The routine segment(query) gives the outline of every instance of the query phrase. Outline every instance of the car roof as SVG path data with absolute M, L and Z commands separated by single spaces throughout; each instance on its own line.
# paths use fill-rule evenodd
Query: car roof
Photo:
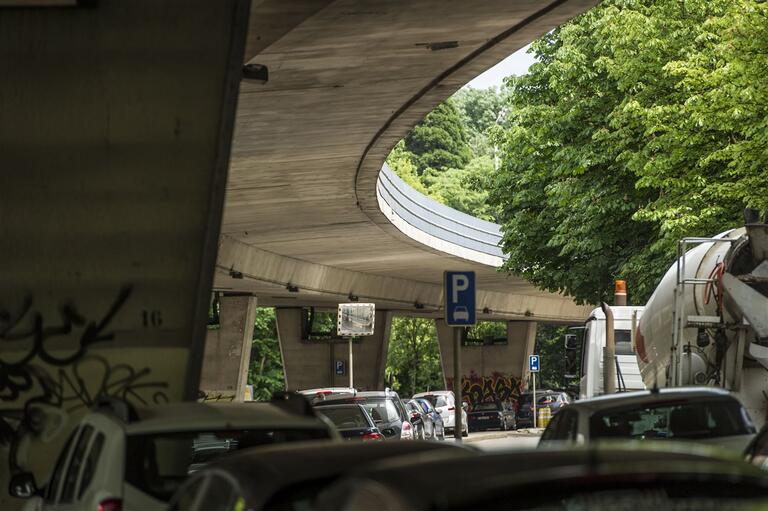
M 183 402 L 179 403 L 170 403 L 159 406 L 137 409 L 138 420 L 124 425 L 127 434 L 193 431 L 208 429 L 254 428 L 269 428 L 328 429 L 326 423 L 314 416 L 293 413 L 271 403 L 265 402 L 233 403 L 212 403 Z
M 729 398 L 739 402 L 729 391 L 723 389 L 711 387 L 678 387 L 676 388 L 663 388 L 655 390 L 650 390 L 618 393 L 580 400 L 576 401 L 569 406 L 576 410 L 588 410 L 593 411 L 618 407 L 649 404 L 660 401 L 677 400 L 701 400 Z
M 208 470 L 224 471 L 238 480 L 247 497 L 249 507 L 260 509 L 277 493 L 299 483 L 336 478 L 363 465 L 384 459 L 404 456 L 417 461 L 425 459 L 476 456 L 476 450 L 455 444 L 431 442 L 358 442 L 334 443 L 323 441 L 283 444 L 242 450 L 215 461 L 199 472 L 203 473 Z
M 389 391 L 366 391 L 362 392 L 358 392 L 355 394 L 342 394 L 328 395 L 325 399 L 314 404 L 313 406 L 327 406 L 332 403 L 353 400 L 362 401 L 362 398 L 376 398 L 399 399 L 399 396 L 395 392 Z
M 588 447 L 571 447 L 564 449 L 542 449 L 487 453 L 476 457 L 457 457 L 439 460 L 425 459 L 412 461 L 402 457 L 383 461 L 338 482 L 328 493 L 338 498 L 353 492 L 364 491 L 369 482 L 397 501 L 410 503 L 409 509 L 430 509 L 441 508 L 438 504 L 465 502 L 484 496 L 489 489 L 509 488 L 522 483 L 540 483 L 596 474 L 606 475 L 640 473 L 670 473 L 687 469 L 688 473 L 701 469 L 730 474 L 764 478 L 764 472 L 736 458 L 723 456 L 716 450 L 680 445 L 672 448 L 669 441 L 663 446 L 647 441 L 616 444 L 608 443 L 604 444 L 596 443 Z
M 430 391 L 418 393 L 413 395 L 412 398 L 419 398 L 434 395 L 439 396 L 452 395 L 454 391 L 442 390 L 437 390 L 435 391 Z

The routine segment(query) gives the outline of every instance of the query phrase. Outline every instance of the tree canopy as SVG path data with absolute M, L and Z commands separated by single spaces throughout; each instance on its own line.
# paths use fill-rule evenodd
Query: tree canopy
M 683 236 L 710 235 L 738 225 L 743 206 L 765 208 L 767 200 L 765 93 L 768 89 L 759 76 L 766 67 L 766 5 L 752 0 L 694 0 L 676 1 L 608 0 L 531 45 L 538 60 L 528 75 L 508 79 L 508 112 L 504 127 L 495 128 L 493 138 L 502 148 L 502 165 L 493 180 L 490 201 L 499 209 L 508 260 L 504 269 L 524 276 L 545 289 L 565 292 L 584 302 L 594 303 L 610 296 L 612 279 L 626 277 L 637 304 L 645 301 L 674 257 L 676 240 Z

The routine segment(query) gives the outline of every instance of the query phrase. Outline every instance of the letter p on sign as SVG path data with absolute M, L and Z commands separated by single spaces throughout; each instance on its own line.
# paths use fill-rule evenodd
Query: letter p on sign
M 460 274 L 453 274 L 452 277 L 453 282 L 451 288 L 452 286 L 452 303 L 459 303 L 459 293 L 468 289 L 469 285 L 469 281 L 466 275 Z

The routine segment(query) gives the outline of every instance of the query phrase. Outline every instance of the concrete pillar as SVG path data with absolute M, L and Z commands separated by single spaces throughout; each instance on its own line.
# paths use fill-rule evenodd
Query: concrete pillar
M 298 390 L 328 386 L 346 387 L 349 383 L 348 343 L 343 341 L 307 341 L 301 338 L 302 308 L 277 308 L 276 312 L 278 333 L 285 372 L 287 390 Z M 373 336 L 363 337 L 353 344 L 354 372 L 354 387 L 360 390 L 380 390 L 384 388 L 384 373 L 391 322 L 391 312 L 377 309 Z M 335 369 L 337 360 L 343 361 L 344 375 L 337 375 Z
M 527 387 L 528 375 L 528 356 L 533 352 L 536 334 L 536 323 L 527 321 L 510 321 L 507 325 L 507 345 L 469 346 L 462 346 L 462 381 L 463 391 L 471 405 L 497 398 L 504 400 L 515 398 L 520 390 Z M 437 319 L 436 325 L 446 389 L 450 389 L 453 378 L 453 337 L 452 328 L 446 325 L 444 319 Z
M 220 300 L 220 329 L 209 330 L 207 334 L 200 388 L 206 400 L 232 400 L 243 401 L 248 374 L 257 303 L 256 298 L 251 296 L 224 296 Z

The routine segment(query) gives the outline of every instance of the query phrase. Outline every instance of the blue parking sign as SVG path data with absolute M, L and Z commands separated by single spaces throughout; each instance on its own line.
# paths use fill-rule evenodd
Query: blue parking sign
M 345 362 L 342 360 L 335 360 L 335 374 L 341 376 L 345 375 Z
M 538 355 L 530 355 L 529 358 L 529 368 L 530 372 L 540 372 L 540 359 Z
M 473 271 L 459 272 L 451 272 L 447 271 L 444 273 L 445 321 L 450 326 L 470 326 L 476 324 L 476 317 L 475 274 Z

